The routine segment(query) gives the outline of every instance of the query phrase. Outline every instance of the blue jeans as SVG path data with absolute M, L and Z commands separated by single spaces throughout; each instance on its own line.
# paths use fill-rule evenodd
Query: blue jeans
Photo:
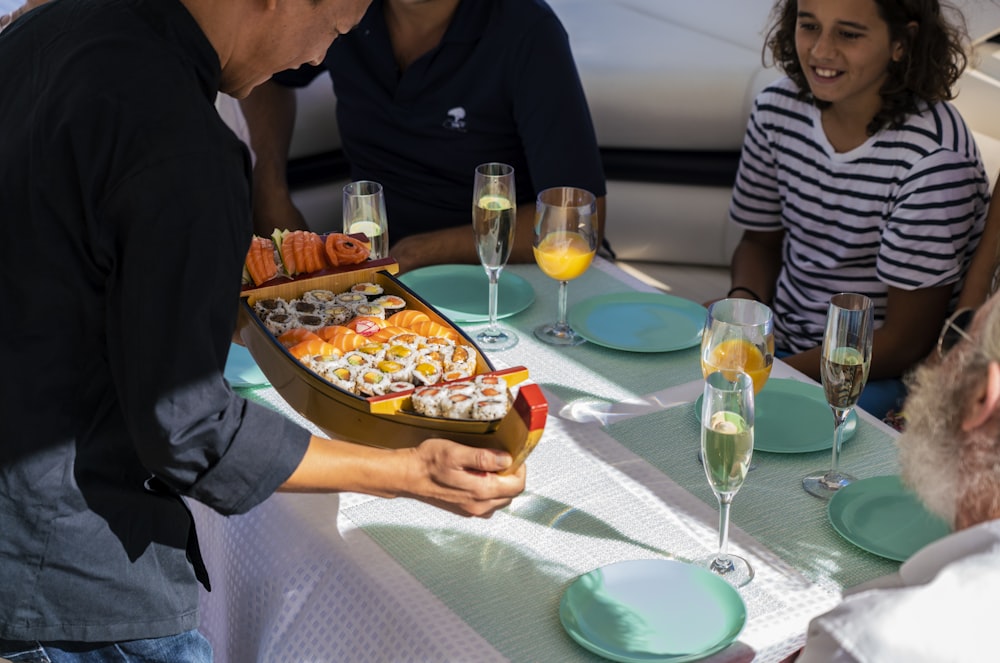
M 196 629 L 172 636 L 112 643 L 75 643 L 57 642 L 53 643 L 27 642 L 0 640 L 0 657 L 15 663 L 212 663 L 212 645 Z

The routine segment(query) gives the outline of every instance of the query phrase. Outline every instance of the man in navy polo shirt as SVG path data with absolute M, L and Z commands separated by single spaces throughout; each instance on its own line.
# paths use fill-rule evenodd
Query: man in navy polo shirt
M 255 224 L 258 234 L 269 234 L 273 228 L 305 227 L 304 219 L 292 204 L 284 174 L 295 109 L 294 91 L 285 86 L 304 86 L 325 70 L 330 72 L 337 100 L 337 122 L 353 180 L 375 180 L 384 185 L 390 229 L 390 251 L 403 270 L 434 263 L 479 263 L 470 231 L 472 188 L 475 166 L 488 161 L 506 162 L 515 168 L 519 212 L 512 262 L 532 262 L 531 237 L 536 192 L 549 187 L 569 185 L 587 189 L 597 196 L 603 234 L 605 182 L 591 117 L 563 26 L 543 0 L 375 0 L 358 27 L 334 42 L 321 66 L 284 72 L 256 90 L 243 104 L 258 160 L 255 175 Z

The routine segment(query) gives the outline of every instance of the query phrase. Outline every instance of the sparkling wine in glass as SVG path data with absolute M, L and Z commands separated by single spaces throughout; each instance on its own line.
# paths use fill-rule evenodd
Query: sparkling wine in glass
M 347 234 L 365 234 L 369 247 L 369 255 L 372 260 L 388 257 L 388 230 L 383 189 L 380 183 L 366 180 L 362 180 L 346 184 L 343 191 L 343 232 Z
M 826 398 L 833 412 L 834 420 L 834 437 L 831 468 L 805 477 L 802 482 L 805 490 L 812 495 L 828 500 L 841 488 L 853 481 L 854 477 L 839 470 L 839 457 L 843 439 L 844 425 L 851 411 L 857 402 L 867 381 L 872 352 L 873 320 L 872 302 L 867 296 L 853 293 L 841 293 L 834 296 L 830 301 L 821 357 L 821 378 Z
M 514 239 L 516 216 L 516 202 L 514 170 L 510 165 L 494 162 L 479 165 L 476 169 L 474 181 L 472 206 L 473 232 L 479 258 L 489 279 L 489 321 L 487 326 L 476 334 L 475 339 L 483 349 L 500 351 L 514 347 L 518 341 L 516 333 L 498 323 L 498 287 L 500 275 L 509 257 Z
M 554 345 L 571 346 L 581 344 L 586 340 L 575 333 L 567 322 L 567 291 L 568 281 L 577 278 L 585 272 L 591 263 L 597 248 L 598 225 L 595 198 L 593 194 L 583 189 L 572 187 L 556 187 L 541 191 L 537 197 L 533 249 L 536 262 L 542 271 L 548 276 L 559 281 L 558 318 L 554 323 L 543 324 L 534 330 L 534 335 L 543 342 Z
M 743 484 L 751 463 L 754 439 L 754 385 L 750 376 L 744 372 L 714 371 L 705 378 L 701 418 L 701 450 L 705 475 L 719 503 L 719 540 L 717 553 L 702 564 L 737 587 L 745 586 L 754 576 L 754 571 L 746 559 L 728 553 L 729 517 L 732 500 Z

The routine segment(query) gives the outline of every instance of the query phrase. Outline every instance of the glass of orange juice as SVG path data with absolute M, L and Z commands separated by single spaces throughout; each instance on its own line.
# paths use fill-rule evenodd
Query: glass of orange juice
M 573 187 L 554 187 L 542 191 L 537 195 L 533 247 L 535 260 L 543 273 L 559 282 L 558 317 L 555 322 L 541 325 L 534 330 L 534 334 L 539 340 L 554 345 L 572 346 L 582 343 L 586 340 L 576 334 L 567 323 L 567 293 L 568 281 L 577 278 L 587 270 L 596 252 L 598 228 L 595 196 L 586 190 Z
M 735 381 L 737 372 L 745 372 L 752 378 L 755 395 L 759 393 L 768 379 L 773 363 L 774 345 L 773 318 L 771 309 L 763 303 L 747 299 L 732 298 L 717 301 L 709 306 L 701 346 L 701 362 L 703 375 L 707 376 L 715 371 L 722 371 L 730 381 Z

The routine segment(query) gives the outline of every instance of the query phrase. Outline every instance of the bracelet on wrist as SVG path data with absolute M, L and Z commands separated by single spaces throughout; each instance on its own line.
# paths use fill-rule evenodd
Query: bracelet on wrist
M 735 293 L 740 292 L 746 293 L 749 297 L 758 302 L 762 302 L 763 301 L 759 295 L 751 289 L 742 286 L 738 286 L 730 289 L 726 296 L 731 298 Z

